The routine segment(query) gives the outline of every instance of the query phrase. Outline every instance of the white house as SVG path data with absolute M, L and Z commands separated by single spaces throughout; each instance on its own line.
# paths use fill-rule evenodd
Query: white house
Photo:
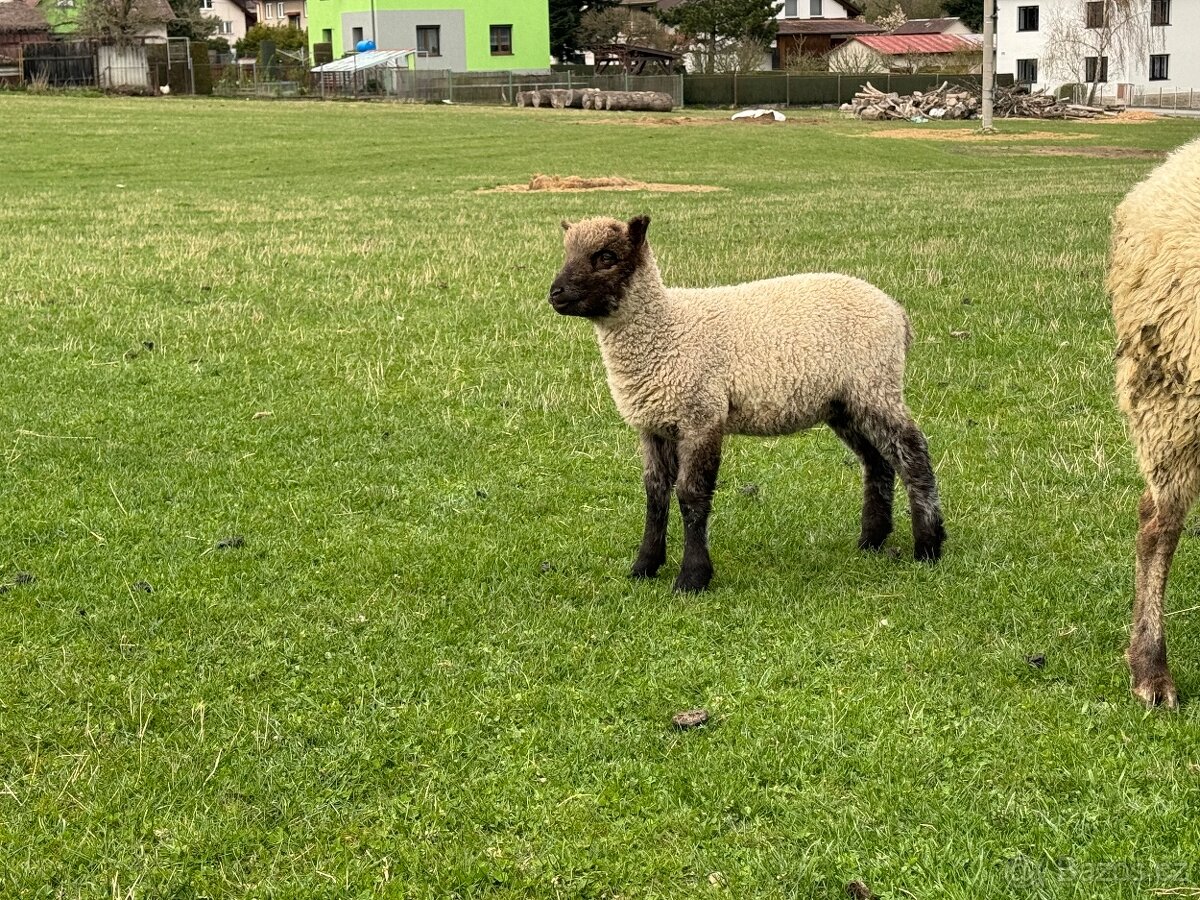
M 213 37 L 223 37 L 231 46 L 244 37 L 249 25 L 253 23 L 253 16 L 247 12 L 247 7 L 237 0 L 200 0 L 201 12 L 203 16 L 216 18 L 219 24 Z
M 1200 90 L 1200 3 L 1195 0 L 1133 0 L 1137 7 L 1136 27 L 1142 36 L 1135 51 L 1121 66 L 1114 51 L 1113 58 L 1076 47 L 1071 52 L 1054 54 L 1049 46 L 1053 34 L 1069 30 L 1086 44 L 1103 30 L 1107 8 L 1111 10 L 1111 0 L 997 0 L 997 74 L 1012 74 L 1016 80 L 1040 88 L 1052 88 L 1065 83 L 1090 83 L 1097 66 L 1105 93 L 1131 99 L 1131 93 Z

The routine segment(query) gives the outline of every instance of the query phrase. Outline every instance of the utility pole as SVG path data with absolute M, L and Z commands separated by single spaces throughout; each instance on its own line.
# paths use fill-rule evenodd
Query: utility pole
M 982 130 L 987 133 L 992 131 L 995 70 L 996 57 L 995 48 L 995 0 L 984 0 L 983 43 L 982 86 Z

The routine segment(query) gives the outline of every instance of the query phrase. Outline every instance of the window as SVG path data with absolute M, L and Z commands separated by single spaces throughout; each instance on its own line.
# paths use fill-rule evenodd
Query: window
M 493 25 L 490 29 L 490 49 L 492 55 L 512 55 L 512 25 Z
M 785 0 L 784 9 L 784 14 L 785 18 L 796 18 L 798 15 L 798 0 Z
M 1108 80 L 1108 60 L 1106 56 L 1097 58 L 1093 56 L 1091 57 L 1085 57 L 1085 83 L 1091 84 L 1095 82 L 1106 83 Z M 1097 80 L 1097 64 L 1099 61 L 1099 77 Z
M 332 29 L 326 28 L 328 29 L 322 29 L 322 42 L 332 44 L 333 40 L 333 34 Z
M 287 16 L 289 27 L 299 30 L 301 18 L 299 14 L 291 14 Z
M 1034 32 L 1039 30 L 1039 6 L 1021 6 L 1017 8 L 1018 16 L 1018 21 L 1017 30 L 1023 32 Z
M 417 48 L 419 55 L 435 57 L 440 56 L 440 26 L 418 26 L 416 30 L 417 42 Z
M 229 35 L 233 34 L 233 22 L 230 20 L 222 20 L 220 24 L 219 33 L 223 35 Z
M 1017 59 L 1017 65 L 1016 80 L 1021 83 L 1026 84 L 1032 84 L 1037 82 L 1037 59 Z
M 822 4 L 822 0 L 810 0 L 810 17 L 823 17 Z
M 1169 71 L 1168 66 L 1169 58 L 1169 54 L 1154 54 L 1150 56 L 1150 80 L 1155 81 L 1168 80 L 1169 76 Z
M 352 27 L 352 45 L 356 50 L 358 44 L 364 40 L 364 31 L 362 27 Z
M 1106 23 L 1106 0 L 1090 0 L 1086 4 L 1086 27 L 1090 29 L 1104 27 Z
M 213 0 L 200 0 L 200 8 L 204 10 L 213 10 Z
M 1151 26 L 1165 26 L 1170 25 L 1170 0 L 1151 0 Z

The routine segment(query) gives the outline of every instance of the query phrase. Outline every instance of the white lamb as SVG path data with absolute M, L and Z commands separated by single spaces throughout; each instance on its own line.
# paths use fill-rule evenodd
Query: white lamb
M 612 394 L 623 419 L 640 433 L 647 500 L 645 531 L 631 576 L 653 578 L 665 560 L 668 507 L 674 486 L 684 521 L 685 547 L 675 591 L 698 591 L 707 588 L 713 572 L 707 544 L 707 524 L 725 434 L 782 435 L 826 422 L 859 457 L 864 468 L 864 498 L 859 547 L 878 550 L 892 530 L 893 483 L 898 472 L 907 489 L 912 516 L 916 559 L 937 561 L 945 537 L 937 489 L 925 438 L 907 410 L 902 393 L 904 365 L 911 334 L 906 312 L 886 294 L 860 279 L 838 274 L 805 274 L 710 289 L 666 289 L 646 237 L 650 219 L 642 216 L 625 223 L 604 217 L 564 224 L 566 259 L 550 290 L 549 301 L 558 313 L 589 318 L 595 326 Z
M 1108 283 L 1117 335 L 1116 387 L 1119 404 L 1127 420 L 1140 469 L 1148 486 L 1139 503 L 1133 624 L 1128 654 L 1133 693 L 1148 705 L 1178 706 L 1177 692 L 1167 664 L 1163 606 L 1168 575 L 1187 513 L 1200 494 L 1200 141 L 1194 141 L 1178 151 L 1129 194 L 1115 212 Z

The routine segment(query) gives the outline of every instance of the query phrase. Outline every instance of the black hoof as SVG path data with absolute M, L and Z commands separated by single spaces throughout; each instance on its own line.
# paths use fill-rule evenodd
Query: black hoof
M 674 584 L 673 589 L 675 593 L 698 593 L 707 590 L 712 578 L 712 571 L 696 570 L 694 571 L 681 571 Z

